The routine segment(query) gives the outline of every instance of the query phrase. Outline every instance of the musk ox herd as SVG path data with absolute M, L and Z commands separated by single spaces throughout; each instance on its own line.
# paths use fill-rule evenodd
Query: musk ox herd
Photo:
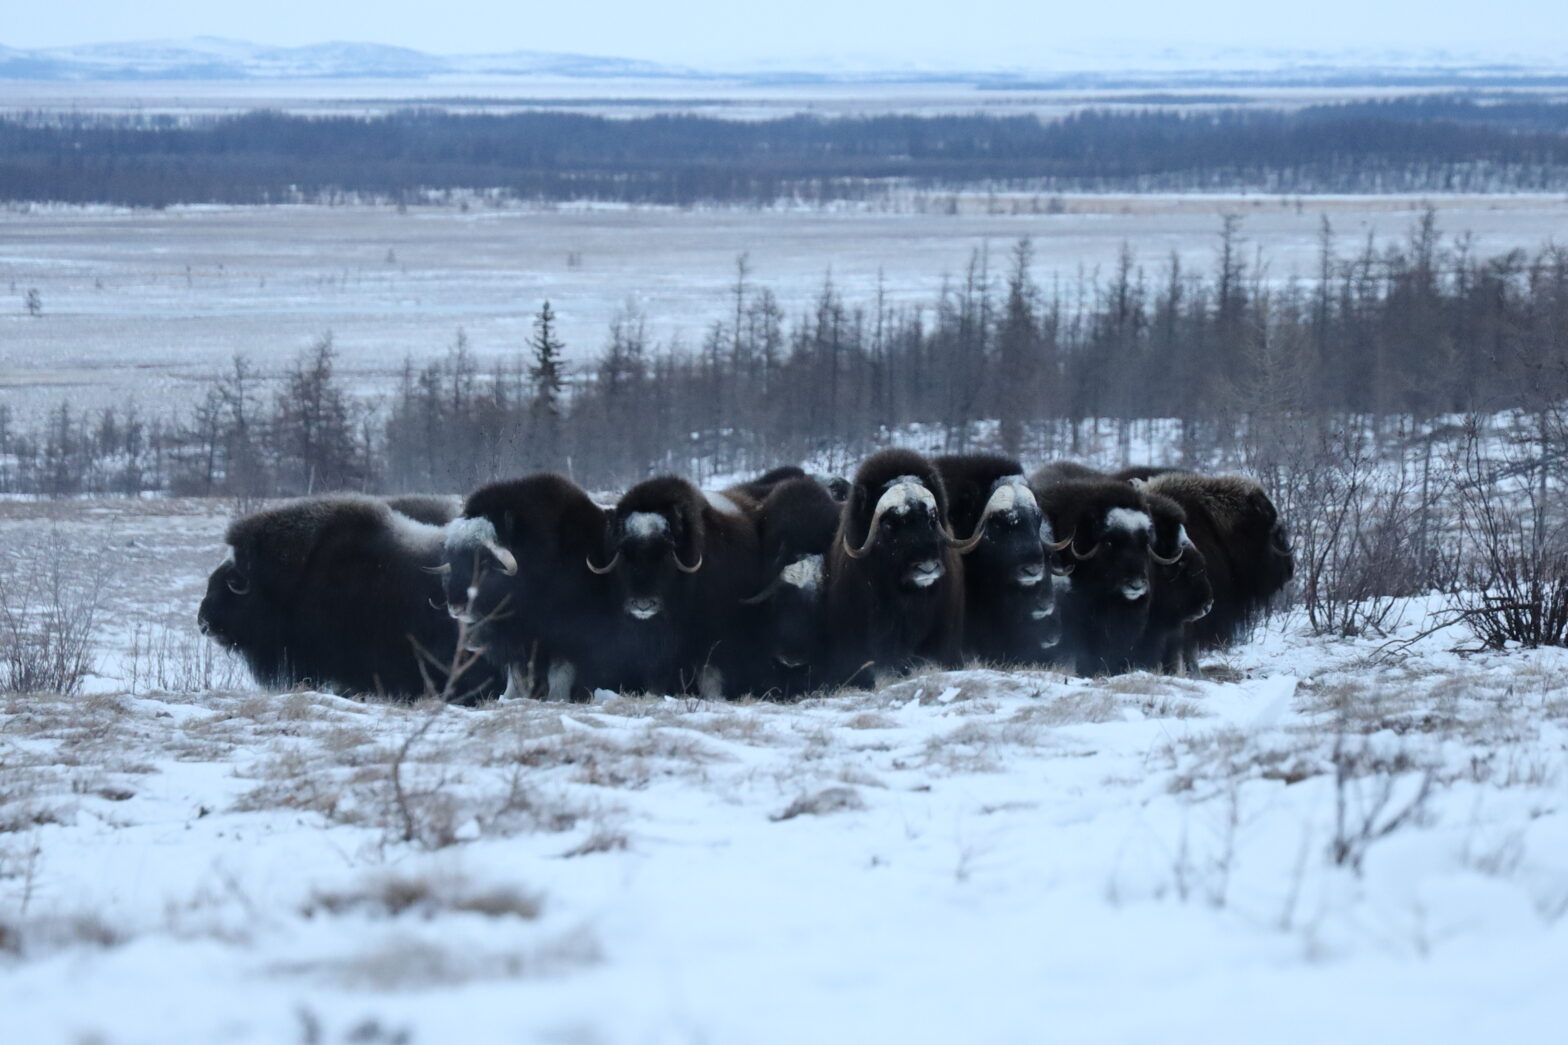
M 871 455 L 849 482 L 785 466 L 725 490 L 705 492 L 675 475 L 647 479 L 606 507 L 561 475 L 545 474 L 491 484 L 470 494 L 459 511 L 444 498 L 335 496 L 288 503 L 238 520 L 227 530 L 228 555 L 211 576 L 198 618 L 202 632 L 242 655 L 259 684 L 278 689 L 308 683 L 397 699 L 433 694 L 465 703 L 505 695 L 582 701 L 597 690 L 788 698 L 822 688 L 873 685 L 922 665 L 1050 665 L 1088 676 L 1130 670 L 1195 671 L 1197 651 L 1236 641 L 1293 574 L 1289 535 L 1261 486 L 1251 480 L 1141 467 L 1107 474 L 1062 461 L 1026 474 L 1017 460 L 986 454 L 929 457 L 896 448 Z

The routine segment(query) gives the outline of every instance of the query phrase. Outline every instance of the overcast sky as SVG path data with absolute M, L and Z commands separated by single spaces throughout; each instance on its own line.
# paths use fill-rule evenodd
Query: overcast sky
M 445 54 L 530 50 L 565 51 L 727 67 L 753 62 L 951 65 L 955 67 L 1041 67 L 1041 57 L 1077 48 L 1112 53 L 1122 43 L 1146 52 L 1164 44 L 1313 49 L 1392 47 L 1416 51 L 1446 48 L 1468 53 L 1558 55 L 1568 51 L 1568 4 L 1561 0 L 1317 0 L 1265 3 L 1254 0 L 801 0 L 749 3 L 744 0 L 394 0 L 274 0 L 231 4 L 218 0 L 25 0 L 11 5 L 0 25 L 0 44 L 21 48 L 213 35 L 286 46 L 340 40 L 395 44 Z

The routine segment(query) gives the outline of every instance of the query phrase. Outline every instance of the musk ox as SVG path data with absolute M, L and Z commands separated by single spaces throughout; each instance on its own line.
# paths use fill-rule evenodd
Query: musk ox
M 1196 548 L 1186 531 L 1186 516 L 1179 504 L 1164 496 L 1144 491 L 1153 525 L 1153 533 L 1150 552 L 1152 587 L 1148 619 L 1133 662 L 1137 666 L 1176 673 L 1196 669 L 1195 651 L 1191 647 L 1191 625 L 1205 616 L 1212 608 L 1212 590 L 1202 552 Z
M 507 675 L 507 696 L 585 700 L 596 687 L 615 684 L 605 672 L 602 654 L 617 622 L 611 612 L 610 584 L 582 566 L 601 547 L 607 514 L 571 481 L 553 473 L 488 484 L 467 497 L 461 518 L 447 524 L 441 568 L 447 611 L 468 627 L 467 641 Z
M 1053 533 L 1059 535 L 1056 554 L 1059 567 L 1067 576 L 1058 611 L 1062 618 L 1063 639 L 1058 648 L 1058 660 L 1086 675 L 1123 671 L 1133 664 L 1148 618 L 1151 590 L 1153 522 L 1145 496 L 1131 484 L 1106 478 L 1056 479 L 1054 472 L 1042 468 L 1030 480 Z
M 1001 663 L 1037 663 L 1045 661 L 1060 639 L 1060 622 L 1055 613 L 1053 577 L 1046 544 L 1052 540 L 1050 529 L 1019 463 L 1002 455 L 945 455 L 932 459 L 947 492 L 949 522 L 954 533 L 963 541 L 965 602 L 964 649 L 968 656 Z
M 441 585 L 425 571 L 441 563 L 442 529 L 417 522 L 368 497 L 346 496 L 297 501 L 241 518 L 227 529 L 228 556 L 212 574 L 197 619 L 202 632 L 241 654 L 260 685 L 276 688 L 308 683 L 358 693 L 410 699 L 431 692 L 466 702 L 494 695 L 498 687 L 494 673 L 457 649 L 458 628 L 440 607 Z
M 611 514 L 601 557 L 588 559 L 585 566 L 593 575 L 611 578 L 621 614 L 616 647 L 623 687 L 668 692 L 694 689 L 705 696 L 745 693 L 765 685 L 763 615 L 759 607 L 741 602 L 763 587 L 763 569 L 752 506 L 726 496 L 708 497 L 684 479 L 667 476 L 646 480 L 625 493 Z
M 1204 559 L 1214 598 L 1211 613 L 1191 625 L 1191 636 L 1199 647 L 1209 648 L 1234 642 L 1246 631 L 1293 575 L 1294 563 L 1288 533 L 1269 497 L 1255 480 L 1233 476 L 1209 477 L 1147 469 L 1128 469 L 1130 478 L 1153 472 L 1142 488 L 1175 501 L 1185 512 L 1187 533 Z
M 801 477 L 778 483 L 759 507 L 757 515 L 758 538 L 765 576 L 770 578 L 761 591 L 743 601 L 762 610 L 771 674 L 768 693 L 788 697 L 810 690 L 820 683 L 826 662 L 827 639 L 822 610 L 822 583 L 825 557 L 835 537 L 841 508 L 827 487 L 817 479 Z
M 824 610 L 832 664 L 825 675 L 831 683 L 866 684 L 901 673 L 920 660 L 946 666 L 958 664 L 961 650 L 964 602 L 962 561 L 947 522 L 947 496 L 936 468 L 920 454 L 905 450 L 886 450 L 871 456 L 858 469 L 825 567 Z

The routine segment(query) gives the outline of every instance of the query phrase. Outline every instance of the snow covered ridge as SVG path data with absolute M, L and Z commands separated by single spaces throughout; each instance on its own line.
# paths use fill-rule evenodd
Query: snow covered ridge
M 75 700 L 15 696 L 0 703 L 0 1001 L 14 1041 L 374 1041 L 515 1040 L 795 1042 L 831 1019 L 836 1041 L 1026 1041 L 1048 1023 L 1056 1040 L 1120 1042 L 1275 1041 L 1470 1041 L 1481 1020 L 1512 1040 L 1547 1040 L 1558 1019 L 1560 956 L 1568 935 L 1568 813 L 1562 804 L 1568 732 L 1568 656 L 1553 650 L 1457 658 L 1452 634 L 1428 636 L 1391 662 L 1370 644 L 1307 640 L 1283 626 L 1230 659 L 1225 683 L 1133 675 L 1103 682 L 981 669 L 913 677 L 881 690 L 779 705 L 620 697 L 569 709 L 523 701 L 483 711 L 362 704 L 316 693 L 106 693 Z

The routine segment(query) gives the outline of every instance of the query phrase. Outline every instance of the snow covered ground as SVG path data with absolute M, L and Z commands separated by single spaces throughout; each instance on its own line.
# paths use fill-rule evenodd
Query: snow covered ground
M 111 640 L 85 696 L 0 701 L 0 1002 L 6 1042 L 506 1042 L 1547 1041 L 1561 1034 L 1560 982 L 1568 941 L 1568 662 L 1565 650 L 1467 654 L 1461 626 L 1404 643 L 1309 638 L 1289 616 L 1260 630 L 1253 643 L 1209 662 L 1206 681 L 1135 675 L 1104 681 L 985 669 L 917 676 L 872 693 L 832 694 L 791 706 L 609 696 L 587 707 L 517 703 L 484 709 L 372 706 L 318 693 L 262 694 L 228 679 L 217 688 L 149 683 L 143 635 L 162 627 L 168 668 L 199 654 L 167 636 L 186 634 L 225 519 L 221 505 L 147 501 L 128 505 L 0 505 L 0 541 L 26 540 L 52 524 L 112 559 Z M 1438 602 L 1411 601 L 1395 638 L 1411 639 L 1437 622 Z

